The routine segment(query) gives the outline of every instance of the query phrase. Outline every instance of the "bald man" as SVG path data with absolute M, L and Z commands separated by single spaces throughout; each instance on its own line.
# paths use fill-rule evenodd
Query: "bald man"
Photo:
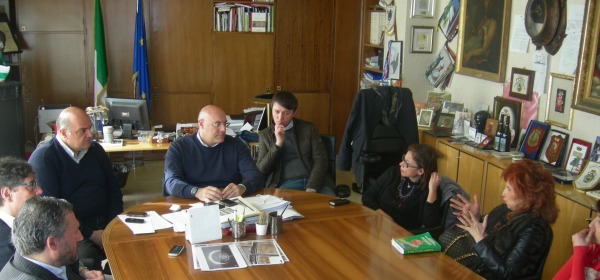
M 239 140 L 225 134 L 228 125 L 225 112 L 217 106 L 209 105 L 202 108 L 198 117 L 198 124 L 199 128 L 197 133 L 179 139 L 171 144 L 166 154 L 165 160 L 164 179 L 164 188 L 169 195 L 187 198 L 195 198 L 201 201 L 208 202 L 253 193 L 261 189 L 264 184 L 264 177 L 257 168 L 246 145 Z
M 122 193 L 108 157 L 102 147 L 97 143 L 92 141 L 91 122 L 90 118 L 82 109 L 75 107 L 68 107 L 61 112 L 56 120 L 57 130 L 57 135 L 49 141 L 36 149 L 29 160 L 34 170 L 38 184 L 42 187 L 43 195 L 66 199 L 73 205 L 75 215 L 80 223 L 81 231 L 84 239 L 78 244 L 78 253 L 83 262 L 91 268 L 100 269 L 100 261 L 105 258 L 102 248 L 102 236 L 103 230 L 110 221 L 123 211 Z

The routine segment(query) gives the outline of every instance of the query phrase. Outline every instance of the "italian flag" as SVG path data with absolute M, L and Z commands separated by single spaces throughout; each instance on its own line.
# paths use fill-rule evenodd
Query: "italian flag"
M 94 106 L 105 105 L 105 101 L 104 100 L 107 95 L 106 85 L 107 87 L 108 74 L 105 43 L 102 12 L 100 0 L 95 0 L 94 32 L 94 45 L 95 49 L 94 64 Z

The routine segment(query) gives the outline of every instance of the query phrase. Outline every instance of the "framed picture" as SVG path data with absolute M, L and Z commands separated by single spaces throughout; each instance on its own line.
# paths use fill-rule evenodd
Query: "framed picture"
M 578 139 L 574 138 L 569 149 L 565 163 L 565 170 L 579 174 L 582 169 L 584 160 L 589 156 L 591 148 L 591 143 Z
M 535 71 L 518 68 L 513 67 L 511 75 L 511 85 L 510 89 L 509 96 L 524 100 L 531 100 L 533 93 L 533 87 L 535 76 Z
M 434 28 L 430 26 L 412 26 L 412 42 L 411 53 L 432 53 L 433 47 L 433 40 Z M 419 0 L 414 0 L 417 1 Z
M 600 115 L 600 79 L 594 79 L 594 74 L 600 70 L 598 58 L 600 54 L 598 47 L 599 42 L 600 20 L 600 4 L 596 1 L 586 1 L 585 15 L 583 24 L 579 55 L 574 84 L 574 94 L 575 98 L 573 108 L 597 115 Z
M 548 134 L 545 141 L 544 145 L 540 151 L 539 160 L 548 164 L 559 167 L 562 163 L 563 155 L 567 152 L 565 152 L 567 144 L 569 139 L 569 135 L 560 131 L 552 129 Z
M 510 18 L 511 0 L 498 0 L 494 1 L 484 0 L 464 0 L 460 2 L 460 7 L 458 39 L 458 47 L 456 67 L 456 73 L 498 82 L 504 81 L 508 48 Z
M 454 123 L 452 131 L 453 134 L 458 135 L 468 135 L 468 131 L 464 131 L 469 128 L 469 124 L 465 125 L 465 122 L 469 123 L 471 118 L 471 112 L 456 112 L 455 114 Z
M 435 1 L 433 0 L 413 0 L 412 3 L 411 18 L 416 17 L 432 18 L 434 13 Z
M 490 118 L 489 117 L 486 121 L 485 129 L 484 130 L 484 134 L 488 136 L 494 137 L 497 131 L 498 127 L 498 120 Z
M 433 108 L 436 110 L 440 110 L 442 107 L 444 102 L 451 101 L 451 93 L 447 92 L 441 92 L 431 91 L 429 92 L 428 92 L 426 104 L 427 108 Z
M 434 114 L 434 111 L 431 109 L 422 109 L 420 114 L 419 117 L 418 126 L 421 127 L 429 127 L 431 126 L 431 122 Z
M 444 101 L 442 107 L 442 113 L 451 113 L 453 114 L 457 112 L 461 112 L 464 111 L 464 103 L 460 103 L 448 101 Z
M 454 122 L 454 118 L 455 118 L 454 114 L 446 113 L 441 113 L 438 118 L 436 128 L 442 129 L 444 130 L 451 131 L 453 127 Z
M 600 162 L 600 136 L 597 136 L 595 141 L 594 144 L 593 148 L 591 152 L 590 159 L 591 161 Z
M 545 121 L 546 123 L 570 130 L 572 129 L 572 125 L 574 110 L 572 109 L 573 93 L 573 85 L 574 77 L 555 73 L 550 73 L 550 83 L 546 110 Z
M 399 80 L 401 76 L 402 72 L 402 55 L 403 41 L 390 41 L 390 47 L 388 57 L 388 78 L 394 80 Z
M 493 119 L 499 120 L 501 115 L 510 117 L 510 121 L 511 141 L 511 147 L 516 147 L 518 143 L 519 136 L 520 130 L 520 124 L 522 112 L 522 103 L 518 101 L 511 100 L 498 96 L 496 96 L 494 100 L 494 110 Z
M 525 157 L 533 160 L 537 159 L 541 146 L 544 141 L 550 127 L 550 125 L 545 123 L 534 120 L 531 120 L 529 124 L 525 134 L 524 139 L 520 145 L 519 152 L 523 153 Z
M 573 185 L 578 189 L 589 190 L 593 189 L 600 184 L 600 163 L 590 161 L 585 164 L 585 166 L 582 171 L 579 175 L 575 181 L 573 181 Z
M 15 35 L 15 31 L 10 27 L 8 15 L 5 13 L 0 13 L 0 29 L 5 35 L 5 47 L 2 54 L 17 53 L 21 53 L 22 49 L 17 42 Z

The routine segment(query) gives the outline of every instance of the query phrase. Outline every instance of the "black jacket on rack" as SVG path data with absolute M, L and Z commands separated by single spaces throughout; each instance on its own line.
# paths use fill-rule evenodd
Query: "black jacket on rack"
M 360 159 L 362 151 L 368 147 L 376 127 L 383 125 L 383 126 L 397 129 L 400 138 L 405 147 L 399 147 L 405 152 L 409 144 L 418 143 L 418 133 L 417 122 L 414 104 L 411 91 L 406 88 L 402 88 L 386 86 L 382 86 L 374 88 L 360 90 L 356 96 L 348 119 L 343 137 L 340 146 L 337 163 L 337 168 L 341 170 L 348 170 L 352 169 L 355 176 L 355 180 L 362 185 L 365 179 L 365 166 Z M 398 157 L 396 164 L 401 160 Z M 383 168 L 380 173 L 387 169 Z

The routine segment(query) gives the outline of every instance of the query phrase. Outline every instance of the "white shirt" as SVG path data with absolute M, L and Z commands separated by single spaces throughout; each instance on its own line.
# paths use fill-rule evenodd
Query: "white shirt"
M 209 148 L 215 147 L 221 143 L 218 143 L 212 146 L 208 146 L 207 144 L 203 142 L 201 138 L 199 133 L 197 133 L 197 137 L 201 144 L 202 145 L 205 147 L 211 147 Z
M 12 231 L 13 227 L 13 224 L 15 217 L 14 217 L 9 214 L 5 212 L 0 210 L 0 220 L 4 221 L 9 227 Z
M 82 150 L 77 154 L 73 151 L 63 142 L 61 138 L 57 135 L 55 137 L 63 148 L 72 159 L 77 163 L 82 159 L 87 152 L 88 150 L 86 149 Z
M 293 128 L 294 119 L 293 121 L 293 118 L 290 122 L 284 129 L 286 131 L 292 128 Z
M 23 257 L 26 259 L 46 269 L 56 276 L 57 277 L 62 279 L 67 280 L 66 268 L 65 266 L 57 267 L 44 263 L 32 259 L 27 257 Z

